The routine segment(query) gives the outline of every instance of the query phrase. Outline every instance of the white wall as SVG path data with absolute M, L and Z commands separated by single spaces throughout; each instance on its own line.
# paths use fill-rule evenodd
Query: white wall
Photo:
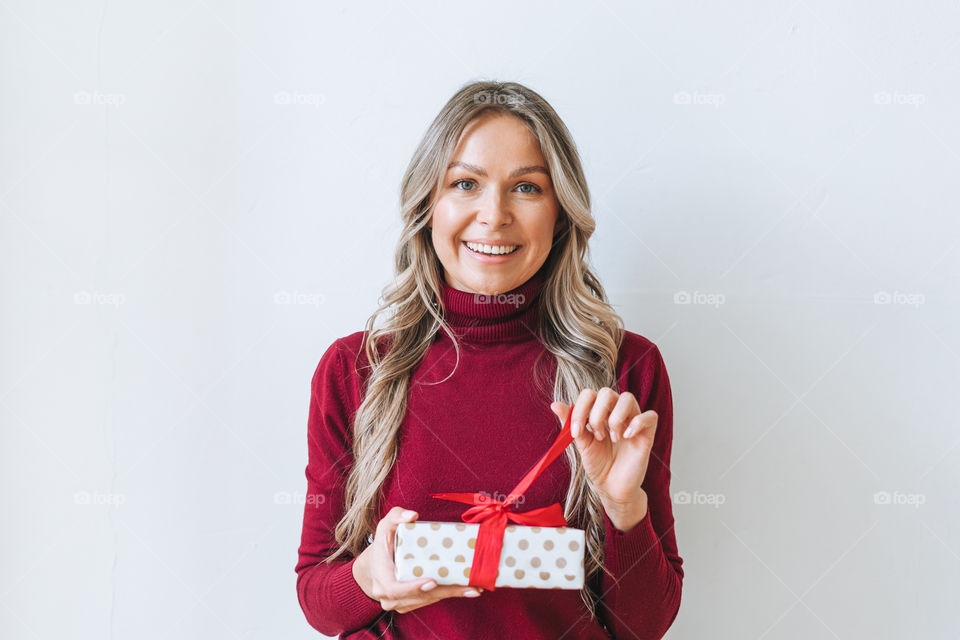
M 483 78 L 521 80 L 547 97 L 570 126 L 583 155 L 595 203 L 594 264 L 629 327 L 659 344 L 672 377 L 676 415 L 672 490 L 692 499 L 675 507 L 677 539 L 687 574 L 681 611 L 667 638 L 940 638 L 956 632 L 960 537 L 956 392 L 960 378 L 958 196 L 958 10 L 955 3 L 836 2 L 670 3 L 399 3 L 43 2 L 4 0 L 0 7 L 0 255 L 2 259 L 2 548 L 0 635 L 5 638 L 313 638 L 294 594 L 310 376 L 323 350 L 336 338 L 360 329 L 391 273 L 400 174 L 427 123 L 462 82 Z M 297 293 L 302 304 L 275 304 L 277 292 Z

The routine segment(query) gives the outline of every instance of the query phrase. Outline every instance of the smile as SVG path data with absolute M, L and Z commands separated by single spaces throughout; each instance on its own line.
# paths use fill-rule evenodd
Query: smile
M 463 244 L 474 253 L 493 256 L 506 255 L 512 254 L 520 248 L 520 245 L 500 245 L 494 246 L 469 242 L 464 242 Z

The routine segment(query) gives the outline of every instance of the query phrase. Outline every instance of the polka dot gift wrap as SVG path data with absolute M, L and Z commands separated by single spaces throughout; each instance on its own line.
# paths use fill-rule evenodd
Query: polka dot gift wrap
M 584 530 L 567 527 L 535 527 L 510 524 L 506 526 L 495 587 L 581 589 L 584 583 Z M 397 528 L 394 541 L 395 557 L 395 578 L 400 581 L 431 577 L 440 585 L 468 585 L 479 524 L 448 522 L 416 521 L 402 524 Z

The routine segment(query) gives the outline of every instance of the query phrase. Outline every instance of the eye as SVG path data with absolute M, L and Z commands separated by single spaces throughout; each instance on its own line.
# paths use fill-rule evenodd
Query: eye
M 532 183 L 523 183 L 516 188 L 521 189 L 525 187 L 531 187 L 533 190 L 526 190 L 520 192 L 530 194 L 535 193 L 541 193 L 542 189 L 538 186 Z
M 460 180 L 456 181 L 450 186 L 457 187 L 460 185 L 467 184 L 472 185 L 468 188 L 460 189 L 462 190 L 469 191 L 473 190 L 473 186 L 475 185 L 474 181 L 465 179 Z

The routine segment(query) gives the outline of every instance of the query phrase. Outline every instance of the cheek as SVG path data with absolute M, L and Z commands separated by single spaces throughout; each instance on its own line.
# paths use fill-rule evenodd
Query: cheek
M 554 234 L 559 218 L 559 211 L 555 204 L 545 203 L 536 207 L 528 212 L 530 213 L 529 219 L 531 223 L 528 227 L 530 238 L 536 238 L 539 243 L 548 245 L 552 244 Z
M 448 253 L 452 244 L 455 242 L 455 236 L 457 232 L 457 217 L 456 212 L 448 203 L 441 200 L 435 206 L 431 216 L 432 240 L 438 252 Z
M 431 226 L 435 238 L 446 230 L 449 226 L 449 209 L 443 200 L 436 203 L 431 213 Z
M 441 197 L 435 205 L 435 212 L 442 216 L 451 224 L 456 224 L 457 221 L 470 214 L 472 206 L 463 199 L 451 196 L 449 197 Z
M 456 234 L 465 226 L 469 224 L 474 210 L 470 205 L 456 198 L 445 198 L 441 197 L 435 205 L 432 213 L 433 227 L 438 230 L 442 230 L 446 234 Z

